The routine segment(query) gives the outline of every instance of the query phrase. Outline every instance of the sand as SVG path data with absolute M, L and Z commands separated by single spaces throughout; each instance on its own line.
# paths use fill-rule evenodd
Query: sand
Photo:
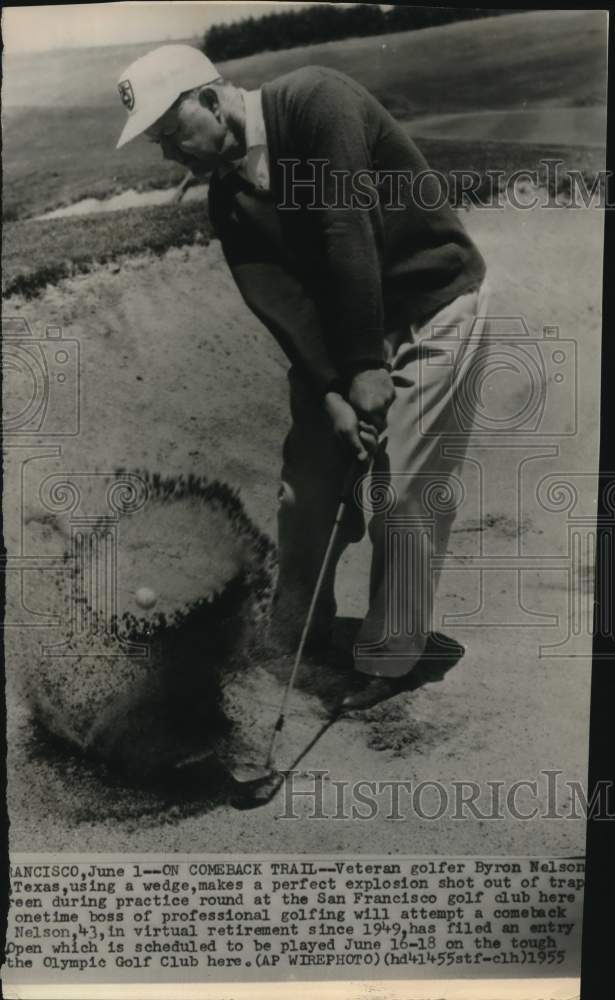
M 139 191 L 130 188 L 108 198 L 99 198 L 91 197 L 83 199 L 34 217 L 34 220 L 40 220 L 62 218 L 106 212 L 121 211 L 129 208 L 172 203 L 176 192 L 176 188 Z M 182 198 L 182 202 L 199 201 L 206 201 L 208 186 L 203 183 L 187 189 Z
M 311 769 L 327 770 L 334 781 L 427 781 L 536 779 L 543 768 L 559 768 L 563 779 L 583 781 L 586 773 L 590 662 L 588 638 L 574 649 L 585 655 L 540 658 L 539 645 L 564 640 L 566 628 L 536 614 L 568 616 L 568 582 L 563 566 L 568 546 L 566 519 L 535 502 L 535 489 L 543 475 L 591 473 L 597 464 L 602 223 L 598 211 L 562 209 L 522 212 L 474 210 L 463 217 L 487 259 L 493 292 L 491 312 L 505 317 L 526 316 L 532 336 L 559 324 L 560 337 L 577 341 L 579 393 L 572 417 L 563 402 L 549 419 L 556 430 L 568 429 L 568 436 L 524 437 L 519 449 L 487 448 L 476 434 L 466 467 L 468 505 L 460 510 L 440 588 L 440 607 L 449 617 L 441 627 L 466 645 L 466 656 L 441 681 L 404 694 L 371 711 L 328 724 L 330 699 L 345 683 L 329 664 L 309 663 L 304 669 L 279 748 L 279 765 L 288 768 L 321 733 L 297 766 L 309 788 Z M 54 439 L 32 437 L 5 451 L 5 534 L 12 553 L 34 554 L 26 523 L 40 508 L 39 484 L 52 474 L 110 472 L 119 466 L 216 477 L 239 489 L 247 512 L 261 530 L 273 536 L 281 447 L 288 421 L 285 360 L 265 330 L 243 305 L 222 258 L 218 242 L 170 252 L 160 260 L 146 255 L 99 268 L 88 275 L 63 282 L 30 303 L 16 298 L 5 304 L 5 315 L 25 316 L 39 338 L 47 325 L 61 324 L 65 337 L 79 341 L 81 360 L 81 407 L 79 435 Z M 583 853 L 584 823 L 561 818 L 538 822 L 410 818 L 400 822 L 382 813 L 372 820 L 307 820 L 308 799 L 294 802 L 303 820 L 284 819 L 284 791 L 257 811 L 239 812 L 205 767 L 149 790 L 128 785 L 117 776 L 49 744 L 33 727 L 19 689 L 20 631 L 8 629 L 11 842 L 13 850 L 291 852 L 523 853 Z M 276 717 L 287 661 L 257 663 L 245 676 L 237 702 L 251 707 L 256 743 Z M 365 610 L 369 548 L 362 542 L 345 555 L 338 579 L 339 609 L 347 635 Z M 543 558 L 520 581 L 515 572 L 495 569 L 485 585 L 489 603 L 481 619 L 477 573 L 466 570 L 470 556 L 520 554 Z M 26 581 L 22 595 L 15 572 L 9 578 L 8 622 L 39 625 L 48 606 Z M 512 412 L 524 403 L 521 382 L 495 372 L 486 387 L 485 403 Z M 578 479 L 580 502 L 591 509 L 596 483 L 589 477 Z M 514 475 L 521 458 L 544 455 L 525 465 L 519 510 Z M 591 592 L 591 551 L 587 551 L 581 591 Z M 335 813 L 335 788 L 325 780 L 324 802 Z M 478 503 L 479 472 L 483 483 L 482 503 Z

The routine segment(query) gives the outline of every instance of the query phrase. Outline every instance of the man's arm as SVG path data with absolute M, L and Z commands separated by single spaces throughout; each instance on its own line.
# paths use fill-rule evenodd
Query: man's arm
M 301 172 L 310 174 L 310 160 L 325 160 L 324 170 L 315 167 L 317 207 L 308 209 L 310 220 L 318 234 L 318 243 L 322 250 L 321 271 L 326 282 L 332 344 L 340 363 L 349 373 L 363 366 L 374 366 L 384 361 L 384 310 L 382 284 L 382 218 L 376 190 L 370 187 L 369 178 L 374 169 L 359 96 L 349 82 L 333 74 L 324 76 L 296 101 L 292 123 L 292 143 L 301 162 Z M 373 198 L 353 199 L 353 180 L 360 172 L 362 176 L 362 186 Z
M 338 373 L 329 354 L 316 305 L 297 278 L 289 269 L 271 235 L 277 224 L 275 206 L 251 198 L 248 194 L 240 194 L 242 205 L 233 205 L 234 199 L 213 178 L 209 198 L 210 220 L 221 242 L 224 254 L 235 281 L 247 305 L 275 337 L 292 364 L 297 366 L 319 394 L 324 394 L 338 383 Z M 244 211 L 239 218 L 235 211 L 243 206 Z M 252 211 L 254 217 L 250 220 L 246 213 Z M 263 224 L 258 226 L 259 217 Z
M 351 83 L 334 74 L 326 75 L 302 98 L 294 124 L 298 154 L 303 162 L 322 159 L 327 161 L 323 174 L 322 206 L 310 210 L 311 217 L 320 231 L 319 242 L 323 249 L 322 271 L 327 281 L 331 342 L 335 344 L 335 362 L 348 387 L 347 398 L 358 414 L 382 431 L 386 422 L 386 413 L 394 398 L 394 386 L 385 365 L 384 346 L 384 308 L 382 284 L 382 218 L 375 188 L 366 184 L 374 168 L 369 147 L 361 99 Z M 363 188 L 372 198 L 340 205 L 340 176 L 347 177 L 346 191 L 352 196 L 353 186 L 351 182 L 361 172 Z

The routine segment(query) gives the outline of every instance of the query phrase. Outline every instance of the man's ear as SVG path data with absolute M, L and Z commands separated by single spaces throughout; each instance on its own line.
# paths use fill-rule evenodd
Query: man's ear
M 201 105 L 206 108 L 220 121 L 220 107 L 219 98 L 216 89 L 208 85 L 204 85 L 199 89 L 198 96 L 198 100 Z

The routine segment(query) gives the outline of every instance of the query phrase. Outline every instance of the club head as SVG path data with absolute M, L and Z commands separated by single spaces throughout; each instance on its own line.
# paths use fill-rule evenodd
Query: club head
M 241 810 L 247 810 L 266 805 L 271 801 L 283 783 L 283 775 L 276 771 L 269 771 L 267 776 L 254 781 L 237 784 L 235 794 L 230 802 L 235 808 Z
M 233 779 L 238 785 L 246 785 L 259 784 L 274 777 L 277 773 L 274 769 L 260 765 L 249 763 L 239 763 L 230 768 L 230 772 Z

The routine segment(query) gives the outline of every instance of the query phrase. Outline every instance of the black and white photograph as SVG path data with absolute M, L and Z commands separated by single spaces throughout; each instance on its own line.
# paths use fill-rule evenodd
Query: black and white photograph
M 604 221 L 609 205 L 605 156 L 608 11 L 597 9 L 510 9 L 357 3 L 222 3 L 7 4 L 3 11 L 3 489 L 8 805 L 13 902 L 3 986 L 17 991 L 29 983 L 94 982 L 208 982 L 207 974 L 265 980 L 561 977 L 571 998 L 579 986 L 586 820 L 606 804 L 587 793 L 592 642 L 614 632 L 608 603 L 595 613 L 595 558 L 613 551 L 615 492 L 599 471 Z M 258 973 L 204 931 L 209 899 L 213 908 L 243 906 L 243 928 L 280 920 L 266 951 L 254 930 Z M 104 960 L 53 944 L 69 897 Z M 131 927 L 123 946 L 92 914 L 100 892 Z M 198 881 L 180 898 L 173 857 Z M 40 927 L 23 916 L 37 891 L 44 896 Z M 157 875 L 153 904 L 128 882 Z M 184 907 L 199 957 L 179 944 Z M 272 882 L 239 885 L 266 859 Z M 342 892 L 354 915 L 343 938 Z M 230 883 L 213 884 L 212 855 Z

